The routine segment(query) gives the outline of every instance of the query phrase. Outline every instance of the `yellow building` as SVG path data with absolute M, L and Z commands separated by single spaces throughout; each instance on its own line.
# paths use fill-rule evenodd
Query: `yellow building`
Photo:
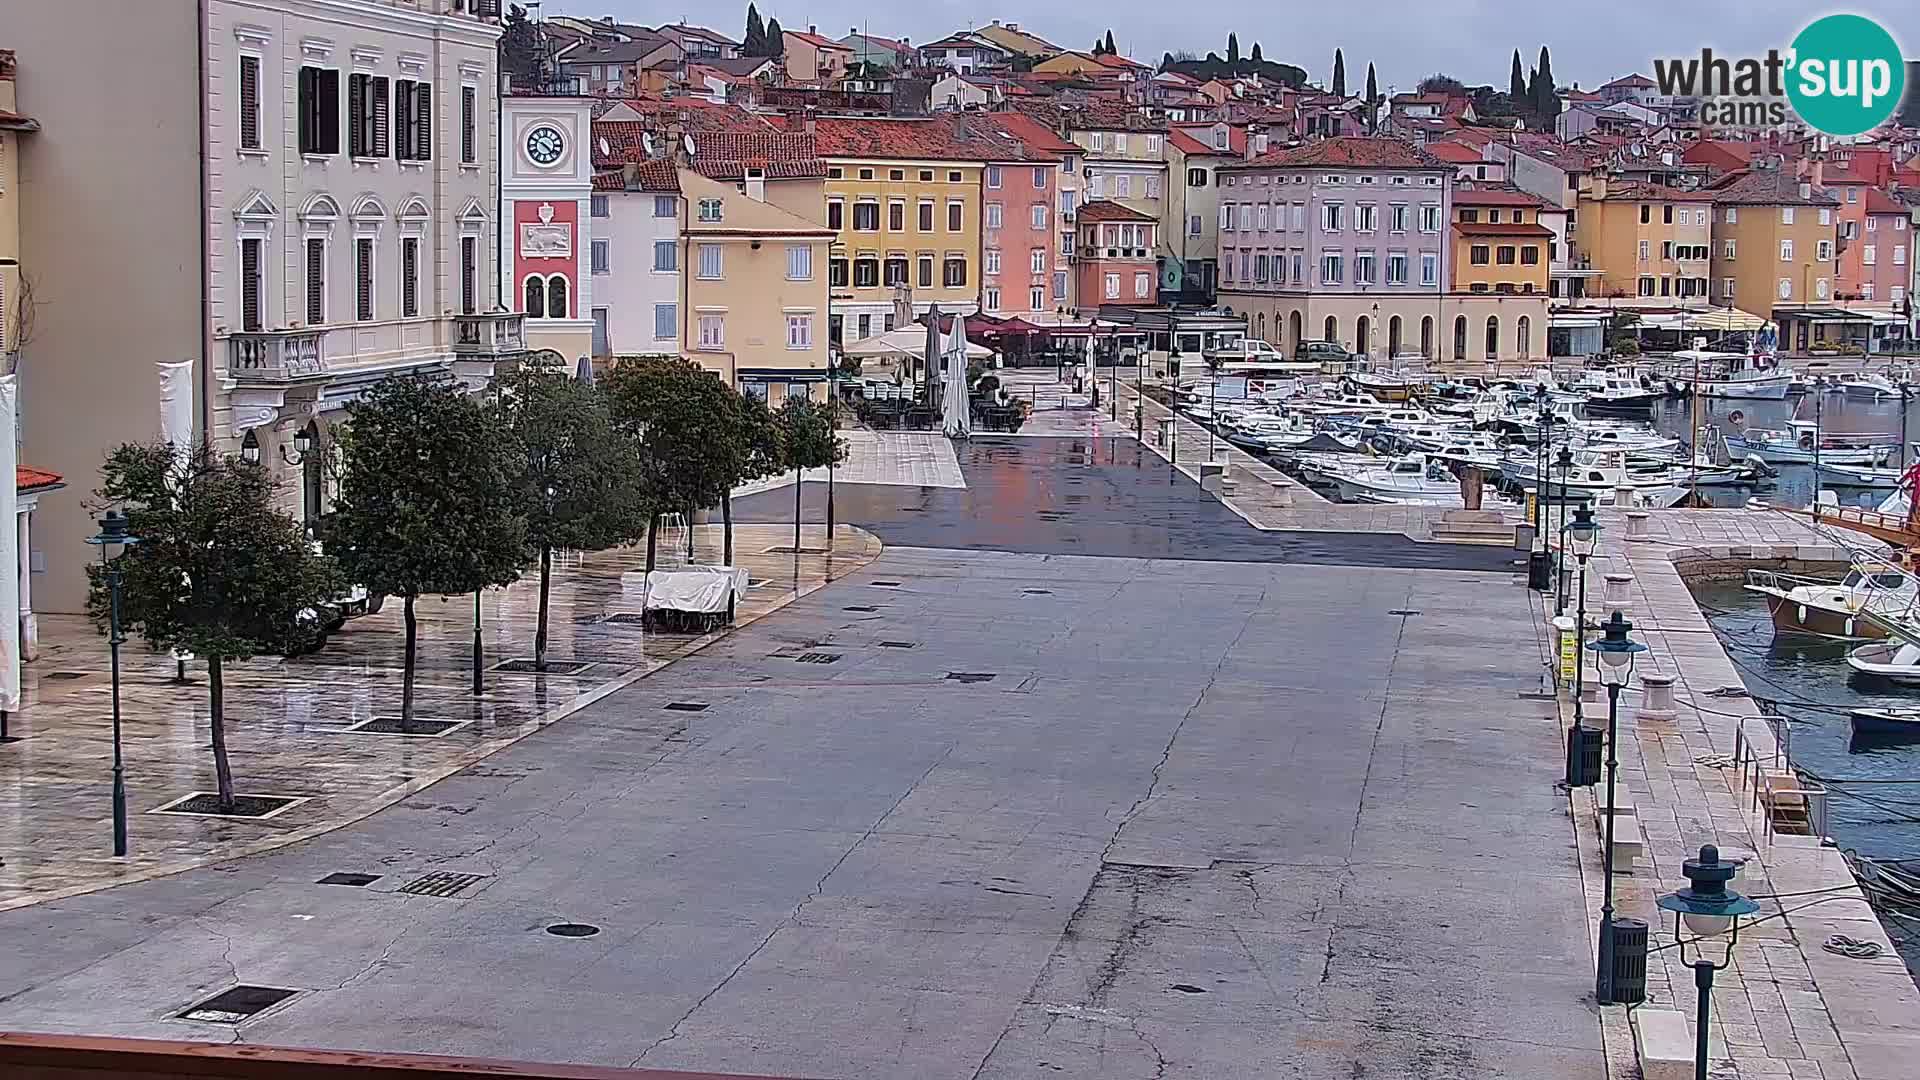
M 1708 290 L 1711 195 L 1640 181 L 1615 180 L 1596 169 L 1579 188 L 1574 225 L 1575 245 L 1601 274 L 1598 284 L 1589 287 L 1589 296 L 1638 299 L 1652 306 L 1678 306 L 1685 300 L 1706 304 Z
M 1756 158 L 1753 167 L 1726 175 L 1704 192 L 1713 199 L 1713 271 L 1718 283 L 1713 300 L 1780 323 L 1780 348 L 1803 351 L 1818 336 L 1819 320 L 1841 314 L 1823 311 L 1822 305 L 1832 306 L 1837 278 L 1836 229 L 1837 198 L 1779 166 L 1777 158 Z
M 1541 199 L 1516 189 L 1477 189 L 1456 187 L 1453 200 L 1453 292 L 1547 295 L 1550 264 L 1555 256 L 1553 231 L 1540 221 Z
M 25 309 L 21 302 L 19 176 L 17 168 L 19 135 L 38 128 L 33 120 L 19 114 L 15 89 L 15 62 L 13 51 L 0 49 L 0 359 L 5 362 L 0 371 L 12 371 L 14 366 L 11 354 L 18 342 L 21 314 Z
M 760 396 L 776 407 L 790 394 L 804 393 L 825 401 L 829 363 L 826 320 L 828 312 L 827 259 L 834 231 L 825 226 L 822 177 L 804 175 L 808 162 L 789 160 L 750 165 L 737 161 L 705 161 L 679 170 L 684 298 L 684 353 L 744 392 Z M 738 183 L 713 177 L 740 173 Z M 769 170 L 789 175 L 770 181 Z
M 937 304 L 945 314 L 977 312 L 981 281 L 983 174 L 988 160 L 1002 160 L 1012 151 L 992 137 L 981 118 L 948 113 L 924 118 L 819 118 L 814 125 L 818 152 L 825 165 L 826 226 L 836 235 L 828 259 L 828 282 L 833 307 L 828 330 L 833 342 L 844 345 L 894 329 L 897 296 L 906 295 L 916 315 Z

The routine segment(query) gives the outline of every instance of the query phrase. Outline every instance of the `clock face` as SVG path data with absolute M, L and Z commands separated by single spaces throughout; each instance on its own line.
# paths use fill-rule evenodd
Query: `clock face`
M 543 166 L 552 165 L 560 159 L 563 151 L 563 137 L 557 129 L 549 126 L 541 126 L 532 130 L 527 137 L 526 147 L 529 158 L 536 163 Z

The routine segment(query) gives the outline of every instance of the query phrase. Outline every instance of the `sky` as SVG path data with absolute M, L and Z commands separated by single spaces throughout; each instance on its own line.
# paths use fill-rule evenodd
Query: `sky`
M 1523 0 L 1363 0 L 1357 3 L 1273 3 L 1269 0 L 1213 0 L 1197 5 L 1126 0 L 1069 6 L 1031 0 L 920 0 L 903 10 L 865 0 L 755 0 L 762 17 L 777 16 L 786 30 L 816 25 L 824 35 L 838 39 L 856 25 L 873 34 L 923 42 L 994 19 L 1013 22 L 1063 47 L 1085 49 L 1110 28 L 1119 50 L 1151 64 L 1167 51 L 1225 52 L 1227 33 L 1236 31 L 1244 54 L 1260 41 L 1264 58 L 1299 65 L 1320 83 L 1330 82 L 1334 49 L 1343 48 L 1350 91 L 1360 89 L 1368 62 L 1376 64 L 1382 89 L 1410 90 L 1425 75 L 1443 71 L 1468 83 L 1506 87 L 1515 48 L 1530 68 L 1545 43 L 1557 82 L 1589 88 L 1631 71 L 1649 74 L 1654 56 L 1695 55 L 1706 45 L 1718 55 L 1761 55 L 1769 47 L 1784 48 L 1800 28 L 1816 16 L 1840 9 L 1873 17 L 1891 32 L 1910 58 L 1920 57 L 1920 4 L 1895 0 L 1835 9 L 1795 0 L 1710 0 L 1681 4 L 1666 0 L 1607 0 L 1603 4 L 1534 3 Z M 546 0 L 547 14 L 602 16 L 651 25 L 684 19 L 741 37 L 747 5 L 661 0 Z

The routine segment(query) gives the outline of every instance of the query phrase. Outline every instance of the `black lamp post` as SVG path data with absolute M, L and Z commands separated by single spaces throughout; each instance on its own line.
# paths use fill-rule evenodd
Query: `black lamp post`
M 109 641 L 111 661 L 112 742 L 113 746 L 112 783 L 113 844 L 115 857 L 125 857 L 128 849 L 126 800 L 122 748 L 119 647 L 124 641 L 120 620 L 122 576 L 116 560 L 126 549 L 138 543 L 138 538 L 129 533 L 126 517 L 118 510 L 110 509 L 98 520 L 101 532 L 85 541 L 100 548 L 104 575 L 108 584 L 110 597 L 109 620 Z
M 1603 904 L 1598 947 L 1597 1000 L 1602 1004 L 1613 1004 L 1614 942 L 1613 868 L 1615 831 L 1615 789 L 1617 770 L 1617 718 L 1619 697 L 1629 680 L 1635 656 L 1647 648 L 1629 637 L 1633 625 L 1616 609 L 1604 627 L 1605 637 L 1586 646 L 1599 660 L 1600 674 L 1607 688 L 1609 703 L 1607 736 L 1605 822 L 1603 852 Z
M 1558 452 L 1554 466 L 1559 475 L 1560 487 L 1557 500 L 1558 526 L 1562 540 L 1562 547 L 1557 559 L 1555 588 L 1556 598 L 1556 616 L 1565 614 L 1568 570 L 1565 547 L 1569 490 L 1568 484 L 1573 466 L 1573 455 L 1570 447 L 1562 446 Z
M 1543 556 L 1549 551 L 1549 538 L 1547 534 L 1546 511 L 1548 495 L 1548 449 L 1553 416 L 1547 404 L 1547 388 L 1543 383 L 1538 390 L 1541 407 L 1537 420 L 1538 430 L 1535 449 L 1536 462 L 1534 519 L 1533 523 L 1539 536 Z M 1542 583 L 1540 587 L 1543 591 L 1546 585 Z
M 1715 845 L 1702 846 L 1697 859 L 1684 860 L 1683 871 L 1690 885 L 1657 899 L 1658 908 L 1675 912 L 1675 935 L 1683 964 L 1694 969 L 1697 999 L 1695 1078 L 1701 1080 L 1707 1079 L 1711 990 L 1714 973 L 1730 965 L 1732 950 L 1737 943 L 1739 918 L 1759 911 L 1758 904 L 1728 886 L 1737 873 L 1737 866 L 1721 861 Z M 1700 943 L 1720 939 L 1725 935 L 1720 963 L 1708 959 Z M 1695 957 L 1690 963 L 1686 958 L 1687 940 L 1683 935 L 1682 926 L 1694 933 Z
M 1579 564 L 1578 602 L 1576 612 L 1576 626 L 1577 642 L 1574 694 L 1575 724 L 1583 722 L 1584 663 L 1581 659 L 1587 644 L 1585 637 L 1585 604 L 1588 561 L 1597 546 L 1597 538 L 1602 529 L 1593 519 L 1593 513 L 1590 507 L 1584 505 L 1575 509 L 1572 522 L 1565 527 L 1563 543 L 1570 540 Z
M 1217 410 L 1217 385 L 1222 362 L 1218 355 L 1204 358 L 1210 373 L 1210 404 L 1208 422 L 1209 441 L 1207 462 L 1211 464 L 1215 457 L 1215 433 L 1218 425 Z
M 1168 448 L 1170 465 L 1177 464 L 1177 453 L 1179 385 L 1179 376 L 1181 365 L 1181 355 L 1176 337 L 1169 352 L 1169 367 L 1167 384 L 1171 389 L 1169 416 L 1169 437 Z

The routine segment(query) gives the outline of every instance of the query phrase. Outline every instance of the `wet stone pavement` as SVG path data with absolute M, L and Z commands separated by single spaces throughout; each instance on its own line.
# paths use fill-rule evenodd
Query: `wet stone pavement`
M 966 488 L 920 488 L 856 484 L 835 484 L 836 520 L 870 530 L 888 545 L 1033 553 L 1328 565 L 1508 571 L 1515 554 L 1501 547 L 1424 542 L 1394 533 L 1259 530 L 1131 438 L 982 436 L 957 450 Z M 735 512 L 741 521 L 791 520 L 792 492 L 783 490 L 736 499 Z M 802 493 L 808 520 L 824 520 L 827 485 L 809 482 Z

